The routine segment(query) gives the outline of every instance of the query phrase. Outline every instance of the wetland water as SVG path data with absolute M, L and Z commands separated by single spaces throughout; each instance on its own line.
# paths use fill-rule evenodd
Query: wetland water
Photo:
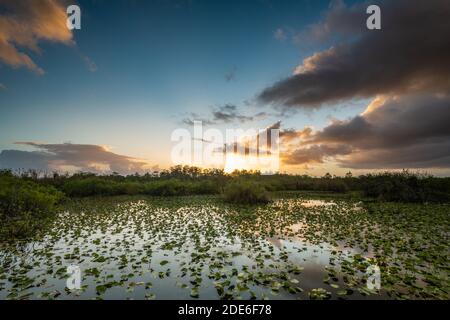
M 434 299 L 449 299 L 449 205 L 436 205 L 373 204 L 370 208 L 363 208 L 361 203 L 339 200 L 315 200 L 288 196 L 279 198 L 269 205 L 253 207 L 240 207 L 223 204 L 219 198 L 198 196 L 173 198 L 100 198 L 79 200 L 66 204 L 43 236 L 38 239 L 1 245 L 0 250 L 0 299 L 253 299 Z M 67 268 L 72 264 L 81 268 L 81 289 L 71 291 L 66 288 Z M 368 267 L 378 265 L 381 272 L 381 290 L 369 290 L 366 284 Z

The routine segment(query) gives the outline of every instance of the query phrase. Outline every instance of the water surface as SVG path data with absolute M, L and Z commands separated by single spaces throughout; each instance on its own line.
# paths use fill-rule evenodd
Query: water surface
M 356 202 L 280 198 L 269 205 L 258 207 L 240 207 L 225 205 L 219 199 L 207 197 L 177 198 L 112 198 L 80 200 L 68 205 L 57 217 L 42 239 L 3 246 L 0 250 L 0 299 L 243 299 L 302 299 L 317 298 L 362 299 L 366 298 L 379 299 L 393 298 L 391 290 L 368 290 L 366 283 L 368 266 L 377 264 L 377 259 L 371 243 L 354 241 L 354 226 L 348 224 L 360 222 L 359 232 L 371 234 L 380 228 L 376 223 L 367 223 L 368 213 Z M 79 266 L 82 273 L 82 288 L 72 291 L 66 289 L 67 267 L 71 265 Z M 399 287 L 394 290 L 400 295 L 409 291 Z M 345 225 L 350 233 L 348 237 L 341 234 Z M 428 285 L 422 281 L 422 287 Z

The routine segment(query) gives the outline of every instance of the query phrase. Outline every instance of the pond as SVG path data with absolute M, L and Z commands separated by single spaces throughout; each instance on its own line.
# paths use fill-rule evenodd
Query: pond
M 331 299 L 386 299 L 405 298 L 414 299 L 449 299 L 448 206 L 405 206 L 406 215 L 398 211 L 399 206 L 375 205 L 367 210 L 359 202 L 338 200 L 324 200 L 282 197 L 265 206 L 245 207 L 226 205 L 219 198 L 198 196 L 173 198 L 101 198 L 77 200 L 65 205 L 42 238 L 0 246 L 0 299 Z M 67 271 L 68 266 L 77 266 L 81 272 L 81 287 L 70 291 L 66 286 L 70 275 Z M 371 279 L 373 267 L 380 269 L 380 287 L 367 286 L 367 280 Z

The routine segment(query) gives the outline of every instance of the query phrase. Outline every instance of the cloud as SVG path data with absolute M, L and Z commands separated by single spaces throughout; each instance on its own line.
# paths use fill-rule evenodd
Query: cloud
M 315 44 L 330 40 L 332 38 L 337 41 L 341 40 L 345 40 L 346 37 L 353 37 L 367 31 L 365 30 L 367 16 L 365 12 L 368 5 L 370 5 L 367 2 L 356 4 L 348 8 L 342 0 L 336 0 L 330 2 L 329 10 L 325 14 L 323 19 L 321 22 L 309 25 L 303 32 L 297 33 L 294 37 L 294 42 L 298 44 L 303 44 L 310 43 Z
M 63 143 L 65 144 L 47 144 L 31 142 L 17 142 L 16 144 L 34 147 L 39 150 L 35 151 L 3 150 L 0 154 L 0 168 L 15 169 L 34 169 L 46 171 L 73 171 L 104 172 L 117 172 L 125 174 L 129 173 L 142 172 L 149 169 L 148 164 L 141 160 L 126 156 L 113 153 L 103 146 L 95 145 Z
M 290 136 L 301 136 L 300 141 L 290 148 L 283 158 L 286 164 L 321 163 L 328 159 L 337 162 L 339 166 L 347 168 L 373 169 L 378 168 L 450 168 L 450 100 L 450 95 L 434 94 L 421 95 L 415 94 L 405 96 L 379 97 L 370 104 L 364 113 L 344 121 L 336 120 L 322 130 L 315 132 L 310 131 L 290 132 Z
M 82 58 L 88 68 L 89 71 L 91 72 L 95 72 L 99 69 L 98 68 L 95 62 L 90 58 L 88 56 L 82 55 Z
M 347 155 L 352 152 L 352 148 L 347 145 L 314 145 L 309 147 L 300 149 L 296 149 L 286 153 L 281 153 L 281 159 L 285 164 L 290 165 L 306 164 L 317 163 L 322 163 L 329 157 L 334 157 L 338 155 Z
M 237 69 L 235 65 L 231 70 L 226 73 L 224 77 L 226 81 L 226 82 L 230 82 L 236 79 L 236 75 Z
M 188 126 L 192 126 L 194 125 L 194 121 L 198 121 L 202 122 L 202 125 L 207 125 L 205 126 L 217 124 L 211 120 L 201 116 L 198 114 L 194 112 L 190 112 L 192 113 L 189 113 L 188 117 L 181 120 L 182 123 L 188 125 Z
M 287 144 L 289 145 L 293 143 L 299 142 L 300 139 L 310 137 L 313 128 L 307 127 L 302 130 L 289 129 L 281 130 L 280 133 L 280 139 L 283 144 Z
M 235 105 L 231 105 L 227 104 L 227 105 L 222 106 L 212 112 L 213 117 L 213 121 L 217 122 L 221 122 L 228 123 L 236 121 L 240 122 L 244 122 L 253 121 L 254 117 L 252 116 L 246 116 L 238 113 L 237 108 Z
M 188 118 L 183 119 L 182 123 L 189 125 L 193 125 L 195 121 L 201 121 L 205 125 L 212 125 L 222 123 L 230 123 L 237 122 L 242 123 L 254 121 L 264 119 L 269 115 L 265 112 L 259 112 L 251 116 L 245 115 L 240 113 L 237 106 L 229 104 L 227 104 L 212 109 L 210 117 L 203 117 L 195 113 L 190 113 Z
M 44 70 L 35 64 L 29 55 L 19 50 L 23 48 L 27 49 L 35 53 L 41 53 L 38 43 L 42 40 L 60 42 L 69 45 L 73 44 L 72 35 L 71 31 L 66 27 L 66 18 L 67 20 L 66 8 L 62 1 L 52 0 L 29 1 L 25 0 L 0 0 L 0 10 L 2 13 L 0 16 L 0 61 L 14 68 L 25 67 L 39 74 L 43 74 Z
M 0 83 L 0 91 L 3 91 L 7 89 L 7 88 L 4 84 Z
M 450 16 L 450 3 L 445 0 L 435 0 L 431 4 L 418 0 L 376 1 L 369 4 L 378 4 L 381 8 L 382 30 L 367 30 L 366 25 L 368 2 L 347 6 L 340 0 L 333 2 L 320 23 L 311 25 L 302 33 L 295 35 L 295 41 L 302 43 L 335 43 L 329 49 L 317 52 L 305 59 L 302 64 L 295 68 L 293 75 L 263 90 L 258 97 L 259 101 L 280 108 L 284 111 L 309 110 L 356 99 L 369 98 L 374 99 L 364 113 L 345 120 L 336 120 L 321 130 L 315 131 L 308 127 L 302 130 L 287 129 L 280 132 L 282 161 L 288 165 L 318 164 L 330 161 L 341 167 L 362 169 L 433 168 L 450 168 L 450 57 L 450 25 L 447 21 Z
M 406 168 L 429 169 L 438 169 L 450 168 L 450 141 L 441 141 L 441 142 L 417 144 L 396 149 L 392 148 L 386 149 L 366 150 L 354 152 L 349 159 L 343 159 L 340 163 L 341 167 L 360 169 L 402 169 Z
M 306 58 L 301 65 L 297 67 L 293 75 L 263 90 L 258 97 L 260 102 L 273 104 L 285 108 L 296 108 L 315 109 L 327 104 L 353 99 L 368 98 L 378 95 L 393 95 L 430 92 L 448 92 L 450 86 L 450 25 L 447 21 L 450 16 L 450 3 L 446 0 L 436 0 L 431 3 L 420 0 L 399 0 L 395 1 L 375 1 L 381 8 L 382 30 L 367 30 L 366 25 L 366 11 L 367 3 L 346 7 L 341 1 L 334 5 L 321 23 L 312 26 L 307 30 L 310 37 L 318 40 L 335 39 L 338 43 L 327 50 L 316 53 Z
M 287 36 L 285 32 L 282 28 L 278 28 L 274 33 L 274 35 L 273 35 L 275 39 L 281 42 L 284 42 L 287 38 Z
M 272 130 L 280 130 L 281 126 L 281 121 L 278 121 L 268 126 L 263 129 L 252 132 L 250 136 L 248 131 L 243 133 L 243 135 L 239 137 L 232 143 L 226 145 L 227 149 L 227 152 L 238 152 L 239 149 L 245 153 L 243 154 L 271 154 L 272 144 Z
M 448 124 L 450 119 L 450 95 L 411 95 L 407 96 L 380 98 L 373 101 L 364 113 L 345 121 L 335 121 L 330 125 L 310 138 L 309 142 L 350 142 L 355 145 L 362 148 L 395 147 L 405 146 L 433 139 L 440 139 L 450 137 L 450 128 Z

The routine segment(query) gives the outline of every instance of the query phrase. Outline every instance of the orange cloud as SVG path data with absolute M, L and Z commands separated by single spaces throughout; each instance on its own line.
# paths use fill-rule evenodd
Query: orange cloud
M 150 166 L 146 161 L 134 158 L 129 156 L 117 154 L 110 151 L 107 147 L 99 145 L 75 144 L 68 143 L 60 144 L 51 144 L 31 142 L 16 142 L 16 144 L 34 147 L 37 151 L 4 150 L 0 153 L 0 168 L 15 169 L 36 169 L 46 171 L 76 171 L 97 172 L 101 173 L 106 172 L 117 172 L 127 174 L 138 172 L 154 171 L 154 167 Z
M 282 142 L 289 142 L 292 137 L 296 139 L 293 143 L 285 145 L 286 149 L 281 156 L 284 164 L 295 165 L 322 163 L 329 160 L 335 161 L 341 168 L 371 169 L 434 168 L 450 168 L 450 126 L 448 125 L 450 117 L 450 95 L 422 94 L 411 95 L 378 97 L 372 101 L 364 113 L 345 120 L 335 120 L 320 131 L 312 131 L 307 129 L 300 131 L 289 130 L 281 136 Z
M 38 74 L 43 74 L 44 70 L 37 65 L 30 57 L 27 53 L 19 51 L 19 47 L 27 49 L 40 54 L 38 42 L 42 40 L 60 42 L 69 45 L 73 44 L 73 36 L 70 30 L 66 26 L 66 7 L 62 1 L 54 0 L 46 0 L 34 1 L 18 0 L 12 1 L 4 0 L 0 0 L 0 9 L 4 9 L 4 14 L 0 16 L 0 61 L 15 68 L 24 67 L 34 71 Z

